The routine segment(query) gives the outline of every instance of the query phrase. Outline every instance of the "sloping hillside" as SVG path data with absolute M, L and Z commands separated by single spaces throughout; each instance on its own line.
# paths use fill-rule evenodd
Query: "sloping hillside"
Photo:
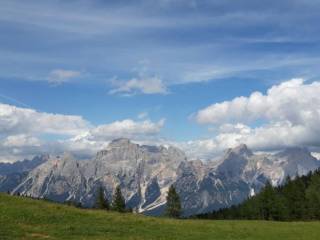
M 317 239 L 320 234 L 320 222 L 301 222 L 297 223 L 249 221 L 216 221 L 194 220 L 176 220 L 161 218 L 155 218 L 132 214 L 122 214 L 93 210 L 85 210 L 38 200 L 34 200 L 20 197 L 16 197 L 0 194 L 0 239 L 99 239 L 200 239 L 282 239 L 288 239 L 292 240 L 297 239 Z

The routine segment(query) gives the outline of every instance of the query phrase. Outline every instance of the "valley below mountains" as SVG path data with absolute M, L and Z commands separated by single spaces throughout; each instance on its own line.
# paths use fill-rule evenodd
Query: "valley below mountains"
M 0 191 L 48 199 L 59 202 L 71 201 L 79 203 L 86 207 L 93 207 L 98 188 L 102 186 L 109 201 L 116 186 L 120 185 L 127 207 L 148 215 L 161 215 L 165 209 L 167 191 L 172 184 L 175 186 L 180 196 L 183 210 L 183 215 L 187 216 L 207 212 L 239 203 L 258 192 L 269 181 L 274 185 L 278 185 L 288 176 L 304 175 L 320 167 L 320 162 L 305 148 L 288 148 L 274 154 L 254 154 L 244 143 L 235 148 L 226 150 L 218 160 L 211 161 L 189 160 L 183 151 L 175 147 L 169 146 L 149 146 L 136 144 L 124 138 L 112 141 L 107 148 L 98 152 L 95 157 L 89 160 L 78 160 L 69 153 L 62 156 L 52 156 L 46 155 L 38 156 L 33 159 L 11 164 L 7 163 L 0 163 Z

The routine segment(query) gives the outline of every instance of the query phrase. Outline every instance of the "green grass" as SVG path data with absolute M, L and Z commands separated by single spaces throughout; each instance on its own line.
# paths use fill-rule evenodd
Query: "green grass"
M 94 210 L 84 210 L 58 204 L 18 197 L 14 197 L 3 194 L 0 194 L 0 239 L 84 239 L 181 239 L 185 240 L 192 239 L 208 239 L 212 240 L 227 239 L 248 239 L 257 240 L 261 239 L 270 240 L 280 239 L 282 240 L 309 239 L 311 240 L 320 239 L 320 222 L 278 222 L 256 221 L 224 221 L 202 220 L 177 220 L 162 218 L 156 218 L 133 214 L 123 214 Z

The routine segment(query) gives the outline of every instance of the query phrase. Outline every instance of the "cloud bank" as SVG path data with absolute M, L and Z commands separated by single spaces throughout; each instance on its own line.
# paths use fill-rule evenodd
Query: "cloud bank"
M 219 103 L 215 103 L 205 108 L 198 111 L 194 116 L 197 123 L 209 125 L 216 133 L 214 137 L 201 140 L 191 141 L 185 144 L 200 149 L 203 155 L 210 155 L 229 147 L 233 147 L 241 143 L 245 143 L 255 150 L 276 150 L 290 146 L 305 146 L 317 148 L 320 146 L 320 138 L 318 137 L 320 133 L 320 82 L 307 83 L 302 79 L 293 79 L 270 87 L 265 94 L 260 92 L 254 92 L 248 97 L 237 97 L 229 101 Z
M 58 154 L 66 151 L 70 151 L 76 154 L 84 156 L 88 156 L 105 147 L 109 141 L 115 138 L 125 137 L 140 141 L 151 139 L 158 135 L 165 123 L 164 118 L 155 123 L 148 119 L 137 121 L 130 119 L 122 120 L 96 126 L 80 116 L 74 115 L 66 115 L 41 112 L 28 108 L 21 108 L 6 104 L 0 104 L 0 161 L 13 161 L 26 158 L 39 153 L 49 153 Z
M 39 112 L 33 109 L 27 108 L 21 108 L 10 105 L 0 103 L 0 134 L 4 134 L 8 135 L 15 134 L 45 134 L 72 135 L 78 134 L 89 127 L 89 122 L 84 119 L 80 116 L 69 115 L 55 114 L 51 113 Z
M 147 142 L 153 144 L 160 144 L 170 143 L 178 146 L 187 152 L 191 158 L 213 158 L 227 148 L 244 143 L 254 150 L 263 151 L 272 151 L 291 146 L 305 146 L 310 148 L 315 152 L 319 152 L 320 142 L 320 82 L 316 81 L 310 83 L 302 79 L 293 79 L 270 87 L 266 92 L 254 92 L 246 97 L 242 96 L 223 102 L 212 104 L 196 112 L 193 116 L 197 124 L 208 126 L 208 137 L 187 141 L 166 140 L 160 135 L 166 120 L 151 121 L 146 113 L 139 114 L 138 120 L 126 119 L 104 124 L 96 125 L 78 115 L 68 115 L 40 112 L 30 108 L 21 108 L 6 104 L 0 104 L 0 148 L 1 160 L 12 161 L 42 152 L 55 153 L 60 153 L 64 151 L 70 151 L 83 156 L 88 156 L 105 147 L 114 138 L 126 137 L 139 142 Z

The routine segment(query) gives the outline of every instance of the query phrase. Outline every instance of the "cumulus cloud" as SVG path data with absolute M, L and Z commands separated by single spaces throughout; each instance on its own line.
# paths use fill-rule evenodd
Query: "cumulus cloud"
M 319 126 L 320 122 L 320 82 L 315 82 L 308 84 L 302 79 L 293 79 L 274 86 L 273 86 L 264 94 L 260 92 L 254 92 L 248 97 L 237 97 L 232 100 L 213 104 L 197 112 L 195 116 L 196 121 L 200 124 L 208 124 L 215 127 L 217 133 L 215 137 L 203 140 L 196 140 L 188 143 L 190 147 L 201 149 L 201 154 L 213 154 L 229 147 L 233 147 L 241 143 L 245 143 L 255 150 L 275 150 L 289 146 L 299 146 L 320 147 L 320 142 L 319 138 L 320 130 Z M 264 123 L 259 125 L 257 120 Z
M 53 153 L 58 150 L 62 150 L 64 146 L 59 146 L 58 142 L 52 142 L 44 140 L 49 136 L 52 135 L 56 138 L 74 137 L 75 136 L 87 132 L 92 127 L 91 124 L 80 116 L 72 115 L 53 114 L 53 113 L 40 112 L 30 108 L 22 108 L 11 105 L 0 103 L 0 161 L 10 161 L 19 160 L 30 157 L 36 154 L 47 152 Z
M 0 161 L 11 161 L 26 158 L 39 153 L 48 153 L 57 154 L 65 151 L 69 151 L 79 156 L 87 156 L 91 155 L 107 146 L 108 143 L 115 138 L 125 137 L 137 140 L 145 140 L 155 138 L 160 132 L 166 120 L 162 119 L 157 122 L 153 122 L 148 119 L 137 121 L 129 119 L 122 120 L 96 126 L 91 123 L 80 116 L 74 115 L 66 115 L 41 112 L 28 108 L 21 108 L 14 106 L 0 103 Z
M 47 78 L 49 83 L 53 84 L 54 85 L 58 85 L 66 82 L 73 78 L 75 78 L 81 76 L 81 72 L 79 71 L 70 70 L 60 69 L 55 69 L 50 72 Z
M 319 102 L 320 104 L 320 82 L 315 82 L 311 84 L 304 84 L 304 79 L 293 79 L 270 88 L 265 95 L 260 92 L 254 92 L 248 97 L 238 97 L 230 101 L 226 101 L 221 103 L 216 103 L 201 110 L 196 115 L 196 119 L 199 124 L 219 124 L 227 122 L 251 122 L 255 120 L 262 119 L 273 121 L 283 121 L 287 120 L 294 124 L 302 124 L 306 121 L 319 121 L 320 113 Z
M 167 88 L 163 81 L 159 77 L 153 76 L 154 77 L 149 77 L 133 78 L 127 81 L 121 81 L 115 80 L 113 81 L 113 85 L 117 86 L 117 87 L 109 91 L 109 94 L 111 94 L 134 95 L 139 93 L 148 94 L 167 94 L 168 92 Z
M 39 112 L 33 109 L 27 108 L 21 108 L 14 106 L 0 103 L 0 134 L 12 135 L 21 134 L 34 134 L 45 133 L 49 134 L 72 135 L 76 135 L 88 129 L 90 125 L 89 122 L 84 119 L 80 116 L 72 115 L 67 115 Z

